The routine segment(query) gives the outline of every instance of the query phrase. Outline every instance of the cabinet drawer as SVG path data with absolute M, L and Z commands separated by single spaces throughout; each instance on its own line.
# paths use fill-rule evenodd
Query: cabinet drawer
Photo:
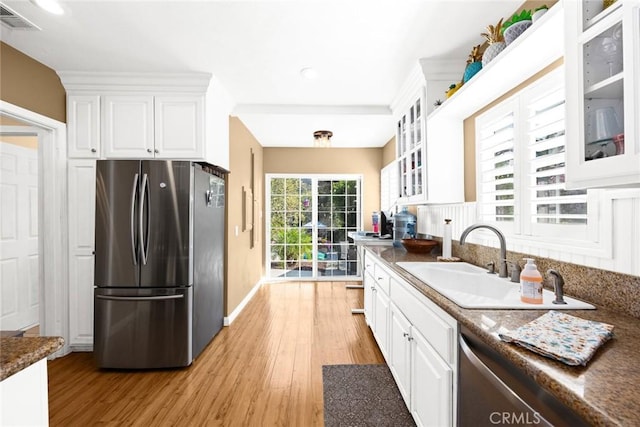
M 391 291 L 391 299 L 394 303 L 402 312 L 416 329 L 423 335 L 430 344 L 445 361 L 450 364 L 455 363 L 455 345 L 456 321 L 421 294 L 410 285 L 396 278 L 391 278 L 392 282 Z
M 384 291 L 388 296 L 390 292 L 390 275 L 388 271 L 383 267 L 379 264 L 375 264 L 374 269 L 374 277 L 377 284 L 380 289 Z

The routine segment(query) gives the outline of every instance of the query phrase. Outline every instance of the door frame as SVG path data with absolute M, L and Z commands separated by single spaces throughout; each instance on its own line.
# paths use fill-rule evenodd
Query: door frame
M 69 335 L 68 312 L 69 307 L 67 239 L 68 231 L 66 201 L 67 201 L 66 180 L 67 159 L 66 124 L 10 103 L 0 100 L 0 113 L 34 127 L 38 137 L 38 178 L 39 184 L 38 201 L 40 214 L 38 219 L 39 235 L 38 239 L 39 251 L 40 316 L 40 334 L 44 336 L 62 336 L 65 340 L 64 346 L 49 358 L 55 358 L 69 353 Z
M 363 192 L 364 179 L 363 174 L 346 173 L 334 174 L 329 173 L 319 174 L 289 173 L 267 173 L 265 176 L 265 206 L 264 249 L 266 277 L 269 282 L 280 281 L 361 281 L 363 277 L 355 276 L 317 276 L 317 264 L 316 255 L 318 243 L 317 240 L 318 228 L 317 223 L 318 209 L 317 204 L 313 205 L 312 213 L 313 221 L 313 262 L 314 266 L 313 271 L 316 276 L 310 277 L 290 277 L 286 278 L 270 277 L 270 259 L 271 207 L 271 191 L 270 180 L 273 178 L 283 178 L 310 179 L 316 182 L 320 180 L 359 180 L 359 199 L 358 197 L 359 208 L 358 223 L 360 228 L 363 223 L 363 206 L 364 190 Z M 317 185 L 312 188 L 312 197 L 317 200 Z

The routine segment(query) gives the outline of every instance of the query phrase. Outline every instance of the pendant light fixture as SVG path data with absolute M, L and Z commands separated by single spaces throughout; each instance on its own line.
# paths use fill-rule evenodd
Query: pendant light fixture
M 314 147 L 319 148 L 327 148 L 331 147 L 331 143 L 330 139 L 333 135 L 332 131 L 324 130 L 319 130 L 314 132 L 313 137 L 314 135 Z

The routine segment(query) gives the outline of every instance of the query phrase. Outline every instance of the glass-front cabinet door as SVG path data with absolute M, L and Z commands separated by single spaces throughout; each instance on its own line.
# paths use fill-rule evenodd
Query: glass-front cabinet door
M 640 34 L 639 30 L 640 6 L 637 0 L 587 0 L 565 2 L 567 31 L 566 61 L 567 81 L 567 186 L 574 188 L 590 188 L 640 184 L 640 150 L 638 120 L 640 109 L 638 92 L 640 88 L 638 73 Z
M 427 199 L 425 181 L 426 177 L 425 146 L 425 96 L 423 88 L 412 104 L 398 120 L 396 132 L 398 168 L 399 167 L 401 201 L 410 203 Z

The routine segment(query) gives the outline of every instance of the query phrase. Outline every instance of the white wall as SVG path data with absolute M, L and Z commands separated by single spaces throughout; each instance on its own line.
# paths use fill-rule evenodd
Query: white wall
M 593 246 L 564 246 L 525 238 L 521 236 L 506 236 L 507 250 L 529 254 L 535 257 L 543 257 L 586 266 L 633 275 L 640 276 L 640 190 L 636 189 L 604 190 L 601 197 L 597 228 L 600 235 Z M 417 211 L 418 233 L 441 237 L 445 218 L 452 219 L 452 232 L 453 240 L 457 240 L 466 227 L 477 222 L 475 203 L 419 206 Z M 493 233 L 474 232 L 469 235 L 468 242 L 497 247 L 498 242 Z

